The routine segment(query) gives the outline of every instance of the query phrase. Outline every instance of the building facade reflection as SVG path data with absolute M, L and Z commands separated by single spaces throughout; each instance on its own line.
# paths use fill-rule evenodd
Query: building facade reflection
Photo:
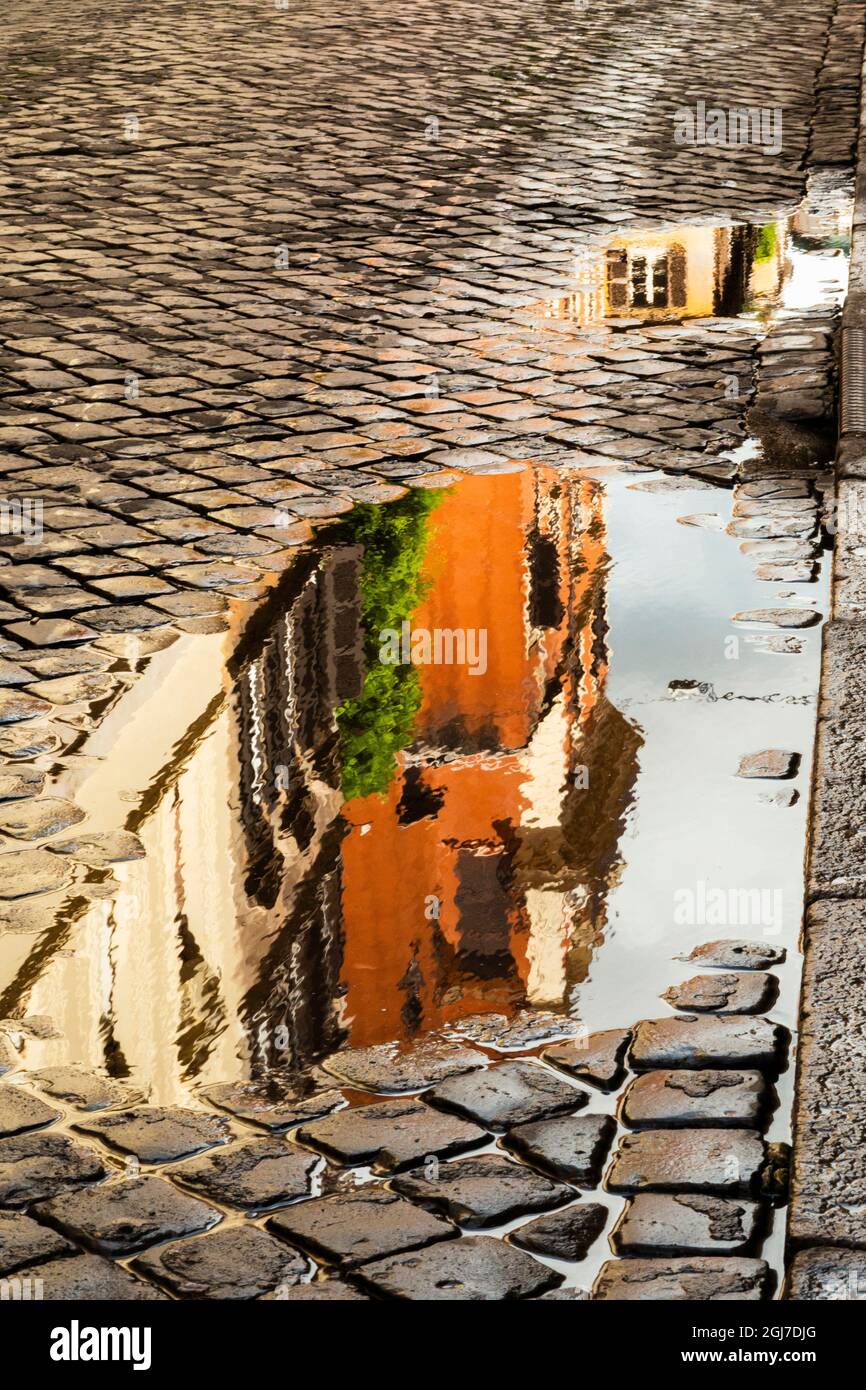
M 410 734 L 395 745 L 383 786 L 347 798 L 346 710 L 371 688 L 370 596 L 391 583 L 406 556 L 379 553 L 344 525 L 323 547 L 301 555 L 273 603 L 275 616 L 259 637 L 191 639 L 146 707 L 148 738 L 128 732 L 143 757 L 153 744 L 154 721 L 165 721 L 166 756 L 136 774 L 142 789 L 125 820 L 145 845 L 145 859 L 117 866 L 118 884 L 79 904 L 63 933 L 27 953 L 5 996 L 7 1009 L 55 1017 L 64 1039 L 33 1043 L 33 1065 L 69 1060 L 139 1078 L 162 1103 L 176 1102 L 201 1082 L 303 1070 L 346 1041 L 356 1045 L 410 1037 L 471 1012 L 533 1004 L 567 1008 L 605 928 L 605 895 L 618 870 L 618 844 L 636 770 L 641 735 L 605 699 L 608 651 L 604 493 L 600 483 L 542 468 L 460 481 L 411 530 L 423 570 L 413 627 L 487 630 L 487 668 L 481 676 L 453 663 L 415 667 Z M 351 730 L 352 748 L 387 734 L 388 699 L 365 708 L 371 729 Z

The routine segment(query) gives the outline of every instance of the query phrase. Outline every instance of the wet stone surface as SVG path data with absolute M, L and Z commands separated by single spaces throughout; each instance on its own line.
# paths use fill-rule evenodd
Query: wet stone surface
M 53 853 L 70 857 L 85 864 L 98 867 L 108 864 L 130 862 L 144 857 L 144 849 L 139 837 L 123 830 L 104 834 L 85 834 L 60 841 L 54 841 L 49 847 Z
M 759 1071 L 717 1070 L 692 1071 L 680 1070 L 660 1070 L 643 1074 L 631 1082 L 624 1092 L 620 1105 L 621 1121 L 630 1128 L 683 1127 L 760 1127 L 769 1103 L 769 1085 Z
M 116 1263 L 93 1254 L 83 1254 L 26 1267 L 26 1276 L 32 1280 L 41 1282 L 41 1299 L 73 1303 L 93 1301 L 157 1301 L 166 1299 L 166 1295 L 151 1285 L 137 1278 Z
M 364 1285 L 384 1297 L 420 1301 L 496 1301 L 531 1298 L 557 1286 L 563 1277 L 526 1254 L 497 1239 L 479 1236 L 432 1246 L 422 1251 L 392 1257 L 363 1266 L 358 1275 Z
M 72 803 L 61 799 L 47 797 L 36 800 L 13 802 L 0 807 L 0 832 L 20 840 L 40 840 L 56 835 L 82 820 L 85 814 Z
M 58 1233 L 39 1224 L 28 1216 L 18 1213 L 0 1213 L 0 1277 L 6 1277 L 22 1267 L 38 1263 L 76 1252 L 74 1245 Z
M 741 760 L 736 774 L 741 778 L 784 779 L 795 775 L 799 765 L 799 754 L 783 750 L 773 749 L 745 755 Z
M 29 1094 L 16 1085 L 0 1085 L 0 1137 L 5 1137 L 40 1128 L 59 1118 L 61 1112 L 51 1108 L 37 1098 Z
M 439 1166 L 438 1170 L 420 1169 L 397 1176 L 392 1183 L 394 1190 L 434 1212 L 443 1214 L 466 1228 L 477 1229 L 497 1225 L 534 1211 L 544 1211 L 567 1202 L 572 1194 L 568 1187 L 498 1155 L 486 1154 L 457 1160 Z
M 511 1243 L 534 1254 L 570 1261 L 581 1261 L 605 1227 L 608 1214 L 607 1209 L 598 1203 L 580 1203 L 534 1219 L 511 1233 L 508 1238 Z
M 409 1051 L 400 1051 L 395 1045 L 385 1044 L 365 1049 L 347 1050 L 336 1054 L 324 1062 L 325 1070 L 345 1083 L 362 1089 L 385 1092 L 419 1091 L 451 1077 L 486 1066 L 487 1060 L 484 1054 L 465 1047 L 440 1043 L 433 1040 L 416 1045 Z
M 8 294 L 3 306 L 0 439 L 8 502 L 36 497 L 45 509 L 45 536 L 0 535 L 0 771 L 1 896 L 25 909 L 2 914 L 0 933 L 58 928 L 66 888 L 107 900 L 109 876 L 88 871 L 142 858 L 142 841 L 127 831 L 59 837 L 71 804 L 43 795 L 45 779 L 26 760 L 79 776 L 74 749 L 176 636 L 219 634 L 286 568 L 315 523 L 455 477 L 441 469 L 502 470 L 515 461 L 587 465 L 624 460 L 728 481 L 749 471 L 720 454 L 743 441 L 756 361 L 759 410 L 793 420 L 827 414 L 832 396 L 831 323 L 799 319 L 764 331 L 744 315 L 658 323 L 655 297 L 635 318 L 581 325 L 559 301 L 587 249 L 604 278 L 621 253 L 607 244 L 635 227 L 665 234 L 674 221 L 724 219 L 733 272 L 755 232 L 800 198 L 807 143 L 834 161 L 848 157 L 856 134 L 857 81 L 840 92 L 836 69 L 856 68 L 857 38 L 834 22 L 826 49 L 829 79 L 814 89 L 834 5 L 781 0 L 762 16 L 762 52 L 738 41 L 751 21 L 732 0 L 719 0 L 715 35 L 698 44 L 689 12 L 598 3 L 561 16 L 534 0 L 515 13 L 473 4 L 471 30 L 447 9 L 429 16 L 429 43 L 420 58 L 412 7 L 367 4 L 335 25 L 330 6 L 314 0 L 301 18 L 228 6 L 211 25 L 167 0 L 123 19 L 124 63 L 114 63 L 112 5 L 97 44 L 104 83 L 84 81 L 79 57 L 93 48 L 94 0 L 33 16 L 15 0 L 5 18 L 10 44 L 28 53 L 0 122 L 16 165 L 9 183 Z M 485 1141 L 486 1131 L 422 1104 L 377 1115 L 343 1111 L 340 1091 L 275 1090 L 230 1079 L 196 1093 L 241 1123 L 276 1132 L 299 1124 L 312 1149 L 388 1172 Z M 486 1055 L 436 1039 L 399 1051 L 388 1045 L 334 1053 L 326 1065 L 338 1082 L 371 1092 L 458 1091 L 457 1110 L 496 1131 L 585 1105 L 585 1096 L 533 1062 L 479 1073 Z M 254 1211 L 261 1197 L 285 1199 L 318 1159 L 246 1161 L 272 1142 L 224 1145 L 238 1126 L 197 1111 L 139 1110 L 80 1125 L 96 1141 L 154 1164 L 208 1151 L 182 1167 L 211 1198 Z M 254 1228 L 222 1229 L 154 1251 L 139 1265 L 182 1296 L 315 1298 L 321 1285 L 295 1284 L 310 1266 Z M 536 1298 L 559 1277 L 498 1241 L 465 1239 L 375 1265 L 379 1297 Z M 730 532 L 775 581 L 811 579 L 817 549 L 812 484 L 759 481 L 738 487 Z M 674 111 L 702 88 L 725 100 L 785 108 L 785 148 L 771 162 L 756 149 L 702 149 L 699 179 L 693 152 L 672 141 Z M 561 1016 L 520 1010 L 447 1028 L 500 1052 L 538 1046 L 571 1030 Z M 616 1030 L 547 1049 L 562 1072 L 606 1090 L 620 1083 L 628 1034 Z M 42 1092 L 84 1111 L 142 1102 L 135 1085 L 53 1068 L 38 1072 Z M 63 1260 L 72 1297 L 157 1296 L 107 1262 L 83 1255 Z M 110 115 L 119 69 L 155 92 L 132 146 Z M 814 621 L 818 612 L 770 606 L 737 617 L 768 628 L 765 650 L 797 651 L 787 626 Z M 184 940 L 184 1000 L 212 989 Z M 280 140 L 273 140 L 274 81 L 262 51 L 293 79 L 279 85 Z M 431 90 L 448 116 L 432 140 L 423 128 Z M 113 1185 L 81 1194 L 95 1220 Z M 182 74 L 195 73 L 195 146 Z M 17 850 L 10 843 L 51 835 L 49 849 Z M 681 1039 L 673 1068 L 702 1053 Z M 320 102 L 321 81 L 338 95 L 329 109 Z M 763 423 L 785 449 L 798 439 Z M 707 1274 L 694 1287 L 725 1298 Z M 664 93 L 652 69 L 664 53 Z M 335 1029 L 316 1057 L 341 1042 Z
M 566 1037 L 576 1032 L 576 1026 L 568 1017 L 543 1011 L 521 1010 L 510 1020 L 500 1014 L 484 1014 L 463 1018 L 452 1028 L 456 1034 L 470 1042 L 503 1051 L 528 1049 L 555 1038 Z
M 212 1201 L 252 1213 L 309 1196 L 311 1176 L 320 1163 L 316 1156 L 294 1147 L 284 1140 L 262 1138 L 210 1152 L 169 1171 L 169 1175 L 175 1182 Z
M 108 1173 L 107 1167 L 93 1150 L 76 1143 L 67 1136 L 53 1133 L 29 1133 L 0 1140 L 0 1207 L 24 1207 L 41 1200 L 47 1200 L 64 1192 L 103 1179 Z
M 649 1131 L 623 1136 L 606 1177 L 606 1184 L 611 1191 L 628 1193 L 644 1191 L 713 1192 L 748 1194 L 755 1189 L 765 1157 L 765 1147 L 762 1138 L 752 1130 L 685 1129 Z
M 431 1090 L 427 1099 L 433 1104 L 452 1110 L 494 1131 L 502 1131 L 514 1125 L 574 1111 L 584 1106 L 588 1100 L 587 1094 L 558 1077 L 555 1073 L 529 1061 L 517 1060 L 503 1063 L 480 1075 L 474 1074 L 453 1078 Z
M 716 1253 L 734 1255 L 748 1253 L 756 1237 L 759 1209 L 757 1203 L 701 1193 L 687 1195 L 646 1194 L 630 1199 L 611 1233 L 611 1248 L 620 1256 L 699 1254 Z
M 612 1116 L 588 1115 L 560 1117 L 518 1126 L 508 1132 L 502 1142 L 508 1149 L 530 1163 L 547 1171 L 559 1179 L 584 1187 L 596 1186 L 616 1128 Z
M 783 963 L 786 955 L 785 948 L 771 946 L 766 943 L 735 939 L 710 941 L 694 948 L 686 959 L 702 966 L 731 970 L 764 970 L 771 966 Z
M 297 1252 L 256 1227 L 243 1226 L 218 1229 L 196 1238 L 171 1243 L 136 1257 L 131 1266 L 138 1272 L 155 1279 L 180 1297 L 233 1300 L 253 1299 L 279 1286 L 296 1284 L 309 1271 L 309 1262 Z
M 782 1026 L 759 1017 L 730 1015 L 721 1017 L 674 1019 L 643 1021 L 637 1025 L 630 1054 L 631 1066 L 639 1071 L 660 1067 L 693 1069 L 733 1067 L 757 1068 L 768 1072 L 777 1070 L 788 1035 Z
M 13 899 L 54 891 L 66 886 L 73 880 L 70 867 L 44 849 L 16 851 L 0 855 L 0 898 Z
M 594 1287 L 593 1298 L 597 1300 L 707 1301 L 759 1301 L 767 1297 L 771 1284 L 771 1271 L 764 1260 L 736 1257 L 728 1258 L 707 1256 L 664 1259 L 633 1259 L 608 1262 L 601 1271 Z
M 773 1004 L 777 988 L 775 978 L 762 972 L 752 972 L 740 975 L 723 973 L 695 977 L 666 991 L 661 997 L 673 1007 L 684 1010 L 725 1014 L 745 1014 L 762 1012 Z
M 42 1092 L 74 1108 L 87 1111 L 134 1105 L 144 1099 L 140 1091 L 126 1082 L 94 1073 L 77 1066 L 60 1066 L 29 1073 L 28 1080 Z
M 332 1264 L 349 1267 L 404 1251 L 417 1249 L 441 1240 L 450 1240 L 458 1234 L 453 1226 L 393 1192 L 373 1186 L 354 1192 L 341 1193 L 299 1204 L 271 1218 L 268 1227 L 295 1245 Z
M 311 1094 L 304 1090 L 263 1084 L 238 1082 L 215 1084 L 203 1089 L 201 1094 L 204 1100 L 246 1122 L 277 1132 L 329 1113 L 344 1104 L 342 1093 L 337 1090 L 313 1090 Z
M 821 614 L 815 610 L 786 608 L 763 608 L 739 612 L 733 615 L 731 621 L 737 623 L 788 629 L 798 629 L 812 627 L 820 621 Z
M 0 801 L 11 801 L 36 796 L 41 792 L 45 782 L 45 774 L 34 768 L 24 767 L 23 768 L 0 772 Z
M 226 1119 L 190 1110 L 154 1107 L 101 1115 L 91 1120 L 76 1120 L 75 1128 L 86 1134 L 99 1138 L 111 1147 L 147 1163 L 162 1163 L 187 1156 L 225 1142 L 231 1136 Z
M 185 1196 L 160 1178 L 149 1176 L 100 1185 L 90 1190 L 68 1193 L 38 1205 L 34 1210 L 39 1219 L 79 1242 L 102 1254 L 119 1255 L 130 1253 L 150 1244 L 206 1230 L 220 1221 L 220 1213 L 200 1202 Z
M 827 1247 L 799 1251 L 794 1257 L 788 1269 L 784 1297 L 791 1300 L 826 1301 L 866 1301 L 866 1252 L 838 1247 Z
M 541 1054 L 544 1060 L 561 1068 L 578 1079 L 603 1090 L 609 1090 L 616 1087 L 624 1074 L 623 1058 L 631 1038 L 630 1030 L 614 1029 L 593 1033 L 573 1043 L 565 1043 L 548 1048 Z
M 489 1137 L 483 1129 L 458 1117 L 440 1112 L 415 1099 L 399 1098 L 345 1110 L 300 1128 L 296 1137 L 303 1143 L 341 1163 L 350 1165 L 371 1164 L 379 1171 L 388 1172 L 410 1166 L 429 1154 L 443 1159 L 463 1152 L 485 1141 Z

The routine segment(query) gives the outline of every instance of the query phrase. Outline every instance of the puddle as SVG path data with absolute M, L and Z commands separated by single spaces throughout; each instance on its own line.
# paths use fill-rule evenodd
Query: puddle
M 811 181 L 809 194 L 794 214 L 766 224 L 688 225 L 630 233 L 590 246 L 575 257 L 573 288 L 565 295 L 539 306 L 544 317 L 586 327 L 615 322 L 620 327 L 675 324 L 691 319 L 748 315 L 766 321 L 781 309 L 791 311 L 819 304 L 832 284 L 841 299 L 847 290 L 847 254 L 850 248 L 853 211 L 849 176 L 829 174 Z
M 304 560 L 260 649 L 229 678 L 234 637 L 187 637 L 153 658 L 146 674 L 87 744 L 94 761 L 59 783 L 102 829 L 124 824 L 143 839 L 145 859 L 115 866 L 120 888 L 35 949 L 26 936 L 4 937 L 5 1011 L 50 1015 L 64 1037 L 27 1045 L 31 1067 L 68 1060 L 134 1077 L 161 1104 L 189 1102 L 195 1085 L 312 1064 L 340 1045 L 408 1039 L 469 1014 L 531 1006 L 564 1011 L 593 1031 L 671 1012 L 658 995 L 696 970 L 673 958 L 726 929 L 682 919 L 682 895 L 707 889 L 758 890 L 770 918 L 742 930 L 789 948 L 774 1018 L 795 1025 L 806 795 L 819 659 L 819 629 L 806 629 L 797 654 L 769 655 L 730 622 L 731 614 L 765 604 L 767 588 L 730 534 L 677 524 L 681 515 L 712 509 L 728 520 L 732 493 L 704 487 L 644 489 L 658 475 L 616 470 L 594 477 L 542 468 L 493 477 L 472 477 L 354 521 Z M 486 663 L 375 666 L 362 688 L 364 637 L 359 620 L 399 630 L 409 595 L 412 632 L 486 631 Z M 741 756 L 769 745 L 803 752 L 794 807 L 762 804 L 757 783 L 733 776 Z M 824 582 L 803 587 L 819 608 L 827 601 Z M 785 1137 L 784 1103 L 770 1137 Z M 684 695 L 674 682 L 699 682 Z
M 473 1014 L 555 1010 L 594 1031 L 674 1014 L 658 995 L 697 972 L 677 957 L 713 937 L 744 935 L 787 947 L 773 1019 L 796 1027 L 805 832 L 820 649 L 819 625 L 788 632 L 781 650 L 734 614 L 773 606 L 827 610 L 828 578 L 819 564 L 814 582 L 766 583 L 729 529 L 735 495 L 726 488 L 611 460 L 607 467 L 514 466 L 458 475 L 384 507 L 365 506 L 319 534 L 260 607 L 233 605 L 227 632 L 188 634 L 149 656 L 123 696 L 82 736 L 79 758 L 56 769 L 55 789 L 87 813 L 80 830 L 135 832 L 145 857 L 89 873 L 86 893 L 66 897 L 49 930 L 0 936 L 0 1016 L 49 1015 L 62 1036 L 27 1041 L 28 1068 L 69 1061 L 134 1079 L 156 1104 L 192 1103 L 200 1085 L 310 1068 L 338 1047 L 411 1040 Z M 612 240 L 578 266 L 582 286 L 541 314 L 573 328 L 636 324 L 644 335 L 727 315 L 752 334 L 772 316 L 839 301 L 846 275 L 844 210 L 817 202 L 791 219 L 760 228 L 686 228 Z M 773 784 L 735 776 L 741 757 L 771 747 L 802 755 L 794 782 Z M 792 1069 L 788 1066 L 769 1138 L 788 1139 Z M 604 1238 L 568 1279 L 586 1286 L 609 1253 Z M 766 794 L 790 786 L 799 794 L 791 805 L 771 804 Z M 764 1253 L 780 1266 L 782 1218 Z M 612 1112 L 616 1098 L 593 1094 L 590 1109 Z M 713 916 L 720 889 L 736 919 Z M 728 456 L 748 459 L 752 444 L 739 439 Z
M 731 492 L 685 487 L 644 490 L 657 475 L 615 470 L 596 478 L 539 467 L 497 477 L 474 477 L 365 516 L 305 558 L 261 650 L 230 679 L 232 637 L 188 637 L 153 658 L 147 673 L 87 743 L 94 760 L 58 782 L 101 830 L 123 824 L 143 839 L 145 859 L 116 866 L 120 891 L 90 907 L 74 928 L 75 955 L 47 955 L 20 995 L 7 965 L 8 1002 L 56 1018 L 68 1042 L 44 1044 L 45 1054 L 105 1065 L 118 1057 L 165 1102 L 177 1098 L 179 1081 L 222 1079 L 256 1067 L 258 1030 L 290 1029 L 289 1063 L 305 1066 L 344 1041 L 357 1046 L 414 1036 L 471 1013 L 531 1006 L 567 1010 L 595 1029 L 662 1012 L 656 995 L 691 970 L 670 958 L 706 936 L 707 928 L 675 923 L 676 889 L 753 888 L 784 894 L 784 920 L 756 924 L 789 945 L 797 943 L 808 764 L 820 641 L 819 628 L 797 632 L 798 653 L 767 653 L 760 634 L 731 623 L 732 614 L 767 605 L 767 588 L 730 534 L 677 523 L 680 516 L 712 510 L 729 520 Z M 734 776 L 741 755 L 778 745 L 804 753 L 794 807 L 763 805 L 757 783 Z M 437 664 L 373 664 L 364 683 L 363 615 L 375 628 L 368 654 L 389 629 L 420 655 L 426 633 L 452 635 Z M 28 937 L 6 936 L 3 952 L 28 956 Z M 820 608 L 823 584 L 799 587 Z

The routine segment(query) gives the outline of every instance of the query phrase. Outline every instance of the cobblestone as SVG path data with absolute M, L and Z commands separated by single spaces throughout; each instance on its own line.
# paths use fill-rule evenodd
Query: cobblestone
M 457 1242 L 440 1243 L 422 1251 L 399 1255 L 365 1265 L 357 1272 L 364 1285 L 383 1297 L 425 1301 L 498 1301 L 532 1297 L 554 1288 L 562 1281 L 562 1276 L 524 1253 L 501 1241 L 482 1236 L 465 1238 Z
M 178 1192 L 168 1183 L 157 1177 L 142 1177 L 99 1186 L 92 1191 L 67 1193 L 34 1207 L 34 1213 L 39 1219 L 102 1254 L 125 1255 L 153 1243 L 206 1230 L 220 1220 L 219 1212 Z
M 734 1255 L 747 1253 L 754 1243 L 757 1230 L 759 1209 L 756 1203 L 698 1193 L 688 1195 L 646 1194 L 629 1199 L 611 1235 L 611 1246 L 615 1253 L 624 1256 L 643 1256 L 703 1254 L 713 1252 Z
M 0 1140 L 0 1207 L 23 1207 L 40 1200 L 45 1200 L 82 1185 L 98 1181 L 108 1175 L 108 1169 L 92 1150 L 76 1144 L 66 1136 L 48 1132 L 25 1134 Z
M 230 1136 L 229 1126 L 223 1118 L 188 1110 L 164 1108 L 140 1108 L 127 1111 L 106 1113 L 90 1120 L 80 1119 L 75 1122 L 75 1128 L 86 1134 L 101 1139 L 111 1147 L 147 1163 L 163 1163 L 190 1155 L 227 1141 Z
M 29 1217 L 19 1213 L 0 1213 L 0 1277 L 7 1277 L 21 1268 L 75 1252 L 75 1247 L 61 1235 L 40 1225 Z
M 165 1294 L 134 1276 L 116 1263 L 92 1254 L 84 1254 L 25 1267 L 26 1275 L 39 1290 L 41 1299 L 73 1303 L 91 1301 L 158 1301 L 166 1299 Z
M 771 1005 L 777 992 L 775 978 L 759 971 L 741 975 L 726 973 L 693 977 L 681 984 L 670 988 L 660 996 L 675 1008 L 720 1014 L 746 1014 L 762 1012 Z
M 581 1261 L 606 1225 L 608 1210 L 598 1203 L 578 1203 L 571 1206 L 534 1219 L 521 1226 L 508 1237 L 510 1242 L 534 1254 L 570 1261 Z
M 221 1300 L 252 1299 L 280 1286 L 297 1284 L 307 1273 L 310 1265 L 302 1256 L 256 1227 L 243 1226 L 218 1229 L 201 1236 L 164 1245 L 136 1257 L 132 1264 L 133 1270 L 156 1279 L 178 1296 Z
M 707 1256 L 669 1259 L 636 1259 L 607 1263 L 603 1268 L 593 1290 L 593 1298 L 600 1300 L 709 1301 L 761 1301 L 768 1296 L 772 1281 L 770 1268 L 765 1261 L 745 1258 L 727 1258 Z
M 43 1127 L 60 1117 L 60 1112 L 48 1106 L 37 1098 L 30 1095 L 16 1085 L 0 1085 L 0 1138 Z
M 763 970 L 772 965 L 784 963 L 786 953 L 784 948 L 746 940 L 730 939 L 708 942 L 696 947 L 692 951 L 685 959 L 705 967 L 741 970 Z
M 559 1078 L 554 1072 L 524 1060 L 507 1061 L 481 1075 L 473 1074 L 453 1078 L 433 1088 L 429 1094 L 430 1103 L 452 1109 L 493 1131 L 502 1131 L 514 1125 L 574 1111 L 587 1104 L 588 1096 L 585 1092 Z
M 694 7 L 635 7 L 613 0 L 561 14 L 534 0 L 508 12 L 474 0 L 470 12 L 431 11 L 419 47 L 416 10 L 398 0 L 337 16 L 320 0 L 300 12 L 243 0 L 203 18 L 175 0 L 156 0 L 144 14 L 116 0 L 34 8 L 13 0 L 3 24 L 17 65 L 0 122 L 10 159 L 3 180 L 8 291 L 0 316 L 0 452 L 6 510 L 38 505 L 39 536 L 3 523 L 0 540 L 0 828 L 9 838 L 0 857 L 1 932 L 41 933 L 58 925 L 64 889 L 103 897 L 111 866 L 142 854 L 132 832 L 53 838 L 78 820 L 28 759 L 66 770 L 79 740 L 179 634 L 217 633 L 258 601 L 322 522 L 455 476 L 527 463 L 598 465 L 624 460 L 713 480 L 747 476 L 727 455 L 743 440 L 756 379 L 758 407 L 796 420 L 828 411 L 830 325 L 808 322 L 762 340 L 759 326 L 729 316 L 668 325 L 577 321 L 574 265 L 614 247 L 622 231 L 767 223 L 802 196 L 804 158 L 839 165 L 849 156 L 855 123 L 862 0 L 760 3 L 761 50 L 749 42 L 756 16 L 731 0 L 714 5 L 712 31 L 697 45 Z M 229 1081 L 200 1094 L 225 1115 L 147 1107 L 133 1083 L 52 1066 L 24 1078 L 73 1111 L 82 1145 L 55 1131 L 0 1139 L 0 1206 L 42 1207 L 80 1242 L 117 1252 L 180 1233 L 213 1209 L 174 1190 L 167 1177 L 247 1215 L 296 1198 L 270 1224 L 314 1224 L 324 1259 L 353 1257 L 325 1246 L 320 1209 L 383 1207 L 382 1188 L 305 1199 L 316 1158 L 273 1136 L 300 1124 L 297 1141 L 348 1164 L 372 1163 L 387 1174 L 425 1158 L 447 1159 L 522 1121 L 523 1157 L 594 1181 L 615 1125 L 610 1116 L 570 1114 L 590 1098 L 537 1060 L 501 1063 L 450 1038 L 399 1051 L 381 1046 L 333 1055 L 312 1091 Z M 306 1283 L 311 1261 L 234 1213 L 216 1229 L 137 1256 L 134 1272 L 181 1297 L 324 1299 L 361 1296 L 337 1281 Z M 469 1236 L 367 1263 L 355 1278 L 379 1298 L 511 1299 L 543 1296 L 561 1277 L 506 1242 Z M 765 1068 L 779 1062 L 783 1031 L 761 1019 L 640 1024 L 631 1056 L 635 1066 Z M 437 1190 L 471 1224 L 572 1199 L 575 1192 L 501 1155 L 442 1162 Z M 745 1260 L 636 1261 L 602 1276 L 596 1297 L 653 1286 L 653 1297 L 756 1297 L 767 1288 L 766 1265 Z M 781 506 L 802 496 L 750 494 L 743 486 L 732 531 L 780 579 L 812 573 L 815 509 Z M 28 1216 L 14 1215 L 15 1237 L 50 1298 L 156 1298 L 165 1296 L 110 1260 L 39 1244 Z M 703 92 L 722 102 L 785 108 L 781 152 L 680 145 L 672 138 L 676 111 Z M 614 1030 L 547 1047 L 544 1060 L 604 1091 L 620 1085 L 630 1033 Z M 466 1040 L 504 1051 L 534 1047 L 572 1029 L 565 1019 L 537 1014 L 463 1028 Z M 576 1204 L 522 1227 L 525 1238 L 580 1242 L 605 1209 Z M 387 1193 L 399 1220 L 453 1232 L 427 1212 L 429 1178 L 404 1175 L 415 1205 Z M 153 1164 L 183 1161 L 159 1177 L 117 1181 L 95 1145 Z M 338 1084 L 376 1093 L 433 1090 L 422 1100 L 375 1101 L 347 1111 Z M 58 1112 L 18 1092 L 14 1102 L 50 1123 Z M 721 958 L 700 961 L 730 970 L 774 963 Z M 246 1124 L 269 1136 L 232 1142 Z M 17 1063 L 0 1038 L 0 1072 Z M 442 1102 L 485 1128 L 432 1108 Z
M 408 1051 L 401 1051 L 394 1045 L 386 1044 L 366 1049 L 342 1051 L 324 1062 L 325 1069 L 345 1083 L 366 1090 L 390 1092 L 419 1091 L 451 1077 L 479 1069 L 486 1065 L 486 1056 L 480 1052 L 431 1039 L 423 1041 Z
M 456 1237 L 458 1233 L 451 1224 L 384 1188 L 368 1187 L 357 1192 L 342 1193 L 298 1204 L 270 1218 L 269 1227 L 288 1240 L 331 1264 L 348 1267 Z
M 449 1162 L 431 1174 L 419 1169 L 396 1177 L 392 1184 L 395 1190 L 435 1212 L 443 1213 L 462 1226 L 475 1229 L 498 1225 L 534 1211 L 543 1211 L 562 1204 L 572 1195 L 569 1188 L 499 1155 L 485 1154 Z
M 141 1093 L 128 1083 L 89 1072 L 79 1066 L 62 1066 L 38 1071 L 30 1074 L 28 1080 L 42 1092 L 75 1108 L 87 1111 L 133 1105 L 144 1099 Z
M 547 1049 L 541 1054 L 545 1060 L 561 1068 L 578 1079 L 606 1091 L 616 1087 L 624 1074 L 623 1059 L 632 1036 L 629 1030 L 615 1029 L 591 1034 L 575 1043 L 563 1043 Z
M 632 1128 L 683 1127 L 760 1127 L 769 1103 L 769 1086 L 759 1071 L 714 1070 L 694 1071 L 661 1069 L 643 1074 L 629 1084 L 620 1100 L 620 1115 L 623 1123 Z
M 484 1142 L 488 1136 L 484 1129 L 459 1118 L 439 1113 L 417 1100 L 400 1098 L 349 1109 L 302 1127 L 297 1131 L 300 1141 L 341 1163 L 353 1165 L 371 1164 L 379 1171 L 388 1172 L 412 1165 L 428 1155 L 446 1159 Z
M 178 1184 L 215 1202 L 254 1213 L 308 1196 L 311 1188 L 311 1178 L 319 1163 L 315 1156 L 294 1147 L 284 1140 L 262 1138 L 210 1152 L 169 1171 L 168 1175 Z
M 508 1132 L 503 1141 L 506 1147 L 526 1160 L 562 1179 L 582 1187 L 594 1187 L 598 1183 L 602 1167 L 615 1132 L 615 1123 L 609 1115 L 569 1115 L 518 1126 Z
M 612 1191 L 630 1193 L 643 1192 L 715 1192 L 747 1195 L 755 1190 L 765 1158 L 765 1142 L 752 1130 L 695 1129 L 648 1131 L 623 1136 L 606 1177 L 606 1185 Z
M 273 1132 L 278 1132 L 327 1114 L 344 1103 L 342 1093 L 336 1089 L 322 1090 L 296 1089 L 277 1084 L 270 1086 L 260 1083 L 241 1083 L 219 1083 L 203 1089 L 202 1094 L 205 1101 L 249 1123 Z
M 672 1019 L 641 1022 L 636 1028 L 630 1056 L 631 1063 L 636 1070 L 664 1067 L 702 1068 L 737 1067 L 757 1068 L 767 1071 L 777 1070 L 788 1034 L 782 1026 L 767 1020 L 750 1016 L 728 1015 L 719 1017 Z

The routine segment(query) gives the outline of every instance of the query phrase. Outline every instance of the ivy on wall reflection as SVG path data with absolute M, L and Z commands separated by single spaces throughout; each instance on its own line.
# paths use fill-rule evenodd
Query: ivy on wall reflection
M 412 665 L 384 665 L 379 659 L 383 628 L 400 631 L 402 622 L 411 618 L 429 586 L 422 574 L 429 541 L 429 520 L 443 493 L 417 489 L 390 506 L 360 505 L 340 533 L 363 548 L 361 575 L 361 616 L 364 635 L 365 677 L 361 694 L 339 706 L 336 714 L 340 745 L 342 791 L 346 800 L 386 791 L 396 768 L 396 753 L 410 742 L 422 695 L 419 671 Z

